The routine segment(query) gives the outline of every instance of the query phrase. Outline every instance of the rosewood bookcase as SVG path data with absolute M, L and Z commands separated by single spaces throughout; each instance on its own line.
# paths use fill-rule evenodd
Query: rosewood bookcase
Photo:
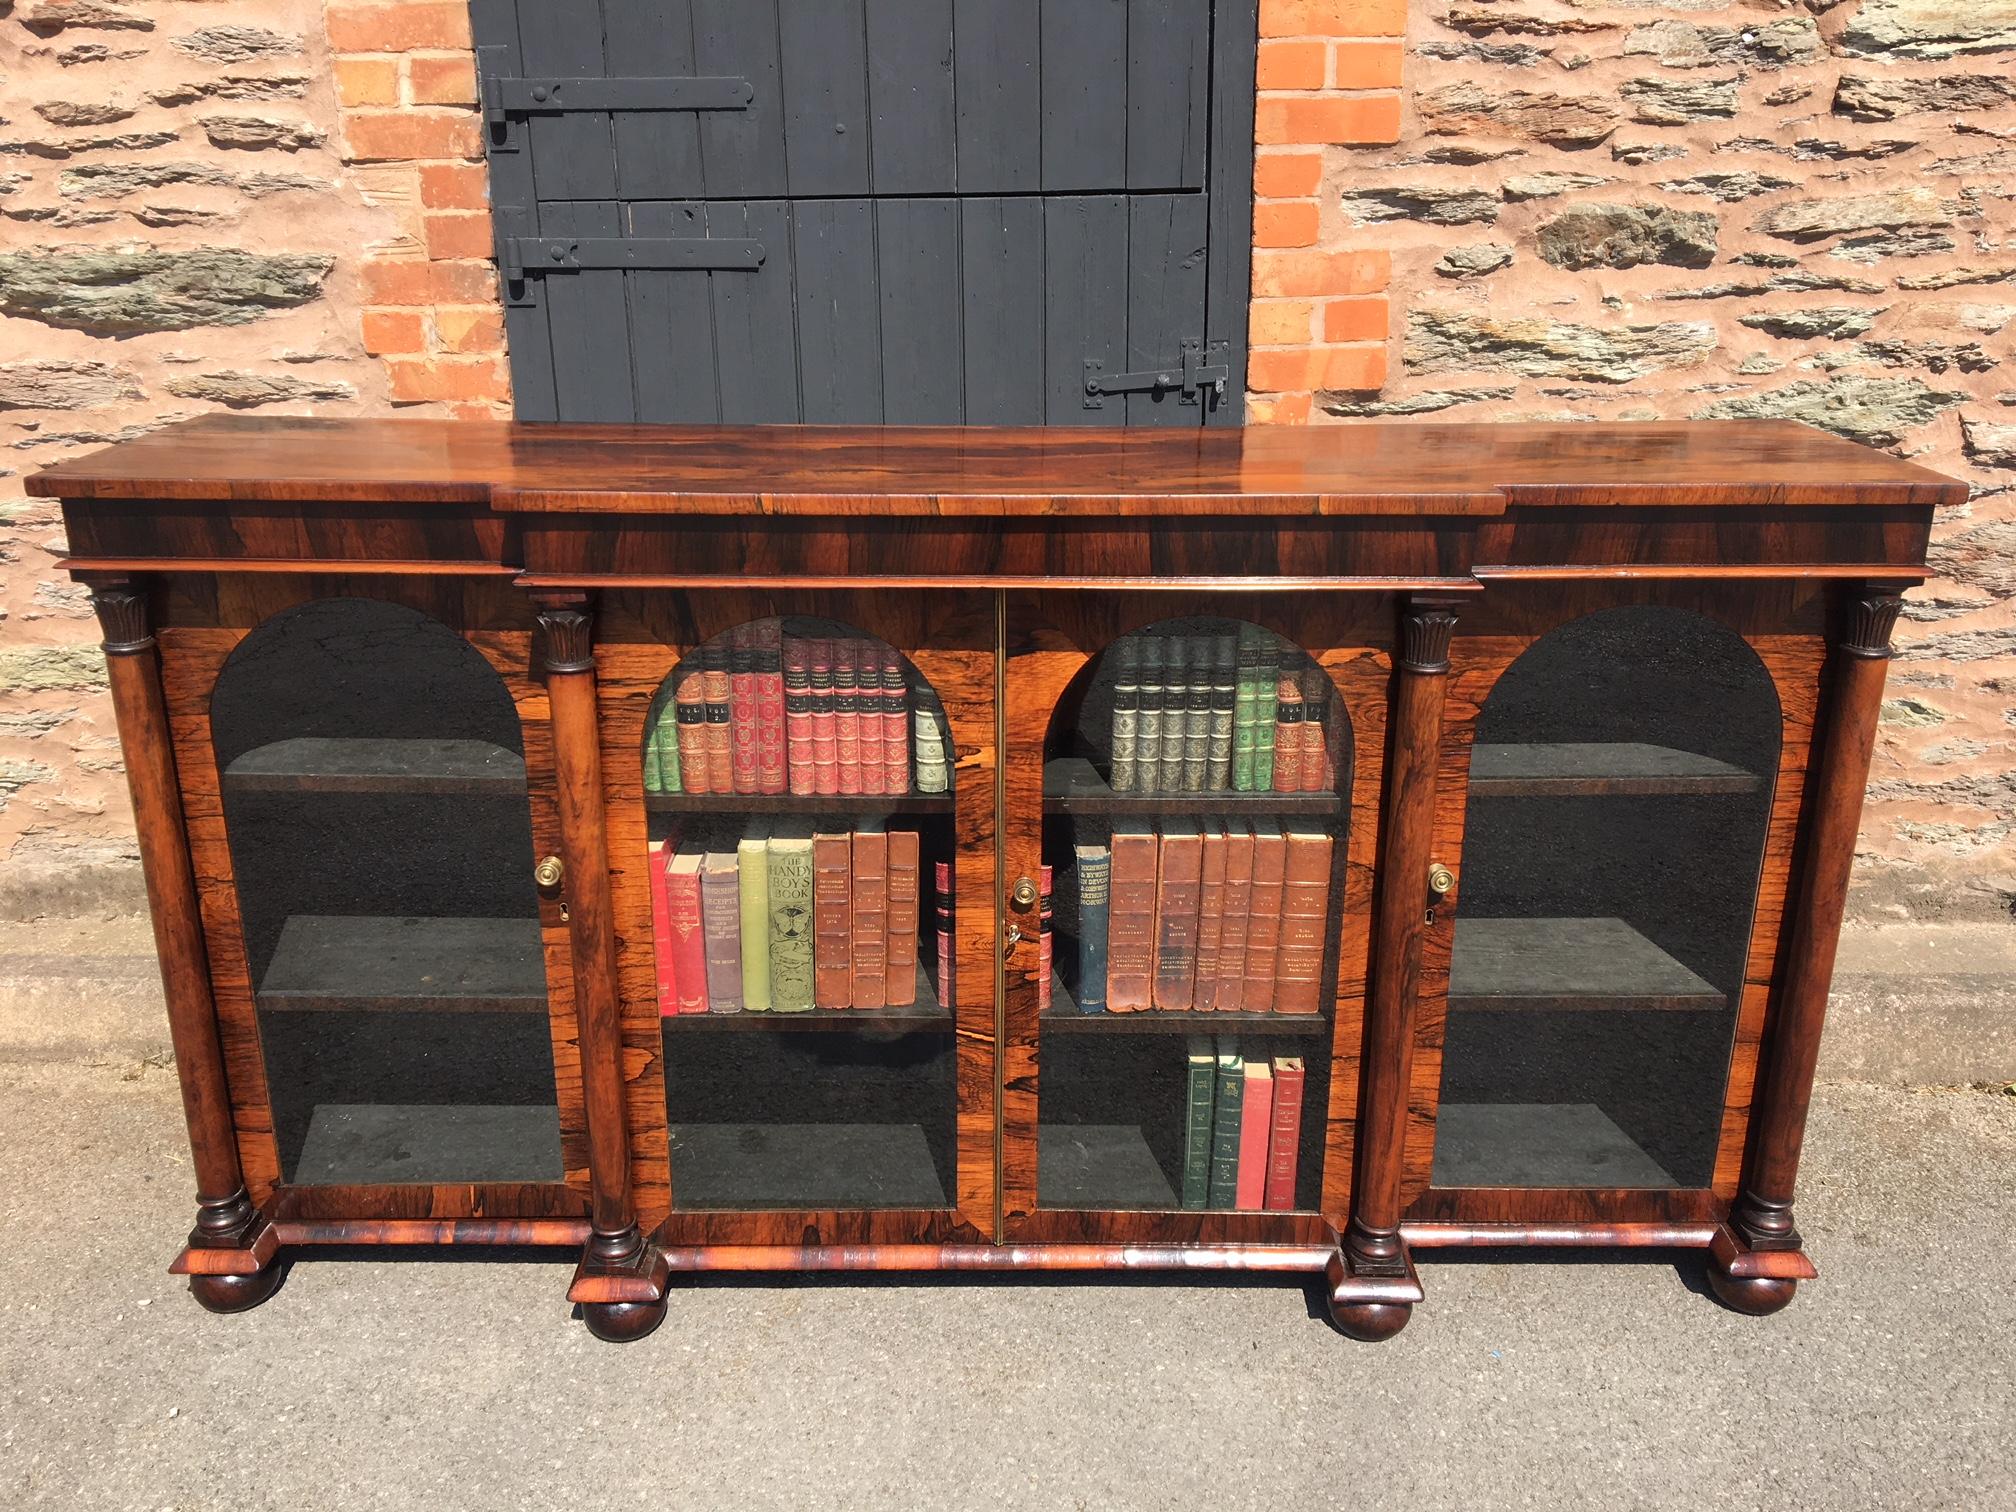
M 636 1338 L 662 1319 L 673 1271 L 1223 1269 L 1319 1276 L 1338 1327 L 1361 1339 L 1397 1332 L 1423 1297 L 1417 1251 L 1479 1245 L 1699 1248 L 1727 1305 L 1765 1314 L 1814 1274 L 1793 1219 L 1794 1180 L 1899 593 L 1922 579 L 1933 509 L 1965 499 L 1963 484 L 1792 424 L 1405 426 L 1189 431 L 597 427 L 226 418 L 186 422 L 42 472 L 30 490 L 63 500 L 74 576 L 93 590 L 130 779 L 197 1175 L 197 1223 L 173 1268 L 217 1312 L 263 1302 L 291 1257 L 331 1244 L 568 1246 L 581 1256 L 569 1293 L 599 1337 Z

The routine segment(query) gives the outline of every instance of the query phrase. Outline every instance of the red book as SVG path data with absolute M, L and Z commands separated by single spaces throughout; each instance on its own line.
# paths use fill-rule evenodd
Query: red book
M 1302 770 L 1301 791 L 1316 792 L 1329 790 L 1333 783 L 1329 750 L 1328 723 L 1330 684 L 1327 676 L 1319 667 L 1306 669 L 1303 678 L 1304 710 L 1302 736 Z
M 1249 827 L 1236 819 L 1229 827 L 1226 842 L 1226 871 L 1222 908 L 1222 924 L 1218 974 L 1212 1007 L 1221 1013 L 1242 1011 L 1250 924 L 1255 839 Z
M 1226 834 L 1221 826 L 1207 821 L 1203 826 L 1198 929 L 1193 1010 L 1208 1011 L 1216 1009 L 1221 969 L 1221 953 L 1228 858 Z
M 753 626 L 739 626 L 731 633 L 730 656 L 731 711 L 730 728 L 733 791 L 739 794 L 754 794 L 759 790 L 760 774 L 758 701 Z
M 1274 1010 L 1282 1013 L 1313 1014 L 1319 1011 L 1319 991 L 1325 947 L 1333 842 L 1329 834 L 1311 831 L 1293 831 L 1287 835 L 1282 899 L 1279 909 L 1279 934 Z
M 1155 971 L 1155 917 L 1157 861 L 1157 838 L 1146 826 L 1134 821 L 1118 821 L 1112 826 L 1108 938 L 1108 1012 L 1144 1011 L 1152 1006 Z
M 673 967 L 678 993 L 678 1013 L 705 1013 L 709 1009 L 701 875 L 704 856 L 697 848 L 680 847 L 666 865 L 667 908 Z
M 1269 1146 L 1264 1207 L 1270 1210 L 1288 1211 L 1295 1208 L 1305 1070 L 1303 1058 L 1282 1056 L 1273 1060 L 1273 1112 Z
M 956 1002 L 956 984 L 955 977 L 956 951 L 953 868 L 949 861 L 934 862 L 934 918 L 938 974 L 937 989 L 940 1004 L 950 1010 Z
M 807 642 L 794 637 L 784 640 L 782 677 L 786 727 L 786 766 L 788 790 L 795 795 L 812 795 L 815 790 L 815 758 L 811 669 Z
M 859 763 L 861 792 L 880 796 L 886 792 L 886 767 L 880 681 L 880 650 L 875 642 L 859 642 L 858 650 L 856 697 Z
M 810 642 L 810 693 L 815 794 L 835 794 L 839 791 L 836 722 L 834 695 L 834 642 L 825 638 Z
M 833 675 L 837 772 L 837 792 L 850 795 L 862 793 L 859 697 L 859 657 L 861 643 L 852 638 L 836 642 L 833 661 Z
M 1276 718 L 1273 787 L 1274 792 L 1294 792 L 1302 789 L 1302 735 L 1304 716 L 1303 699 L 1293 668 L 1283 668 L 1276 687 Z
M 666 871 L 675 849 L 669 839 L 658 849 L 647 849 L 647 872 L 651 888 L 654 958 L 658 999 L 661 1016 L 671 1016 L 680 1012 L 670 921 L 670 907 Z
M 892 653 L 885 657 L 881 673 L 882 713 L 885 769 L 884 792 L 891 795 L 908 794 L 911 784 L 909 752 L 910 738 L 910 715 L 907 689 L 899 661 Z
M 1196 975 L 1202 852 L 1201 834 L 1195 821 L 1172 820 L 1165 822 L 1160 840 L 1155 910 L 1154 1008 L 1167 1011 L 1187 1011 L 1193 1007 Z M 1109 910 L 1109 980 L 1110 984 L 1110 914 Z
M 1053 1002 L 1052 979 L 1054 955 L 1053 930 L 1053 867 L 1045 863 L 1040 869 L 1039 898 L 1038 997 L 1039 1012 L 1049 1012 Z
M 851 899 L 852 840 L 851 833 L 819 831 L 813 837 L 814 1007 L 821 1010 L 848 1009 L 852 1001 L 852 958 L 850 939 L 853 926 Z
M 1247 1060 L 1243 1069 L 1244 1080 L 1240 1116 L 1235 1208 L 1244 1211 L 1262 1210 L 1266 1186 L 1272 1128 L 1274 1091 L 1272 1069 L 1267 1061 Z
M 919 834 L 913 830 L 894 830 L 887 835 L 887 937 L 888 1005 L 893 1008 L 913 1006 L 916 1000 L 917 982 L 917 957 L 920 917 Z
M 1276 821 L 1263 818 L 1254 821 L 1255 843 L 1247 943 L 1246 977 L 1242 997 L 1242 1012 L 1268 1012 L 1274 1007 L 1277 954 L 1281 924 L 1282 888 L 1287 846 Z
M 755 659 L 758 793 L 779 795 L 787 790 L 787 746 L 785 696 L 781 655 L 781 630 L 778 622 L 770 619 L 757 628 Z
M 888 1005 L 888 947 L 887 838 L 878 821 L 865 821 L 852 836 L 850 894 L 852 929 L 849 945 L 851 1007 L 858 1009 L 881 1010 Z M 815 890 L 818 862 L 815 843 Z

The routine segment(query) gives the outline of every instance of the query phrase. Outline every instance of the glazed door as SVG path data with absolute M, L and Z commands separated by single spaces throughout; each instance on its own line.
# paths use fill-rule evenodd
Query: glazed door
M 1357 1089 L 1330 1075 L 1334 1056 L 1353 1056 L 1362 1009 L 1393 613 L 1384 597 L 1063 593 L 1009 595 L 1004 863 L 1003 1208 L 1010 1237 L 1280 1241 L 1305 1238 L 1348 1202 L 1348 1126 Z
M 609 830 L 639 1209 L 668 1243 L 985 1239 L 994 1234 L 994 866 L 996 622 L 991 595 L 705 592 L 603 595 L 597 647 Z

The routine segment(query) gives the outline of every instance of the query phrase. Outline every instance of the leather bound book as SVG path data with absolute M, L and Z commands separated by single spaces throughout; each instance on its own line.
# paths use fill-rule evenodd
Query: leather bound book
M 1250 826 L 1235 819 L 1228 826 L 1225 844 L 1225 880 L 1221 911 L 1222 923 L 1216 983 L 1211 1000 L 1213 1010 L 1223 1012 L 1241 1012 L 1244 1001 L 1254 857 L 1254 837 Z
M 1201 880 L 1202 840 L 1197 824 L 1190 821 L 1172 820 L 1165 822 L 1161 838 L 1156 893 L 1154 1007 L 1163 1011 L 1186 1011 L 1193 1007 L 1197 958 Z
M 679 846 L 666 865 L 668 921 L 679 1013 L 705 1013 L 710 1009 L 702 891 L 703 853 L 696 848 Z
M 778 795 L 787 791 L 787 729 L 781 653 L 781 629 L 777 621 L 769 620 L 757 627 L 755 653 L 756 702 L 758 753 L 758 793 Z
M 1237 644 L 1237 679 L 1235 699 L 1232 787 L 1236 792 L 1255 791 L 1255 766 L 1257 755 L 1260 673 L 1260 649 L 1254 630 L 1242 627 Z
M 936 987 L 939 1003 L 950 1011 L 956 1003 L 956 939 L 954 917 L 954 874 L 951 862 L 942 860 L 934 863 L 934 931 L 938 974 Z
M 893 1008 L 914 1006 L 917 995 L 917 966 L 921 900 L 920 835 L 914 830 L 891 830 L 887 836 L 887 1005 Z
M 908 689 L 899 661 L 892 651 L 885 654 L 880 674 L 882 706 L 882 729 L 884 772 L 882 792 L 891 795 L 909 794 L 911 786 L 910 755 L 910 719 Z
M 877 643 L 857 642 L 858 659 L 856 695 L 860 792 L 871 795 L 884 795 L 886 780 L 886 761 L 883 742 L 884 723 L 882 714 L 881 651 Z
M 1134 791 L 1153 795 L 1161 791 L 1161 760 L 1164 720 L 1164 677 L 1161 641 L 1153 637 L 1138 637 L 1140 687 L 1136 728 Z
M 1215 675 L 1212 665 L 1211 641 L 1209 637 L 1191 637 L 1188 660 L 1191 676 L 1185 695 L 1185 731 L 1181 777 L 1183 791 L 1195 794 L 1207 789 L 1212 715 L 1211 708 Z
M 1266 632 L 1260 632 L 1256 646 L 1254 727 L 1255 737 L 1252 790 L 1264 793 L 1274 791 L 1274 762 L 1278 709 L 1276 664 L 1278 659 L 1277 638 Z
M 828 795 L 839 793 L 837 730 L 834 696 L 833 641 L 822 638 L 810 642 L 810 680 L 815 794 Z
M 675 696 L 675 713 L 680 764 L 684 789 L 691 793 L 706 794 L 711 792 L 710 765 L 707 750 L 704 674 L 690 672 L 680 681 Z
M 852 977 L 851 935 L 853 924 L 851 902 L 852 836 L 846 831 L 818 831 L 813 838 L 814 1005 L 821 1010 L 842 1010 L 851 1007 Z
M 1199 1012 L 1215 1009 L 1219 981 L 1227 855 L 1227 838 L 1222 826 L 1206 821 L 1202 826 L 1198 921 L 1195 974 L 1192 1007 Z
M 1144 1011 L 1152 1007 L 1155 972 L 1157 861 L 1157 837 L 1143 822 L 1118 820 L 1113 827 L 1111 841 L 1111 886 L 1108 927 L 1108 1009 L 1114 1012 Z
M 1170 636 L 1165 639 L 1159 780 L 1158 790 L 1163 793 L 1178 793 L 1184 790 L 1184 770 L 1186 754 L 1191 673 L 1188 637 Z
M 1138 642 L 1131 638 L 1122 638 L 1115 649 L 1115 680 L 1110 752 L 1109 783 L 1115 793 L 1129 793 L 1136 789 L 1136 753 L 1138 738 L 1140 698 L 1140 658 Z
M 1246 975 L 1242 1001 L 1242 1012 L 1268 1012 L 1274 1007 L 1276 966 L 1281 922 L 1280 914 L 1287 845 L 1276 821 L 1262 817 L 1254 821 L 1254 858 L 1246 946 Z
M 851 1007 L 876 1010 L 887 1007 L 888 965 L 887 837 L 879 820 L 864 820 L 852 836 L 850 894 L 852 929 L 849 945 Z
M 1191 1036 L 1187 1045 L 1186 1102 L 1180 1207 L 1187 1210 L 1205 1209 L 1208 1199 L 1217 1062 L 1211 1040 L 1205 1036 Z
M 811 829 L 799 821 L 779 821 L 768 842 L 770 988 L 773 1012 L 808 1012 L 814 1008 L 814 891 Z
M 731 758 L 735 793 L 754 794 L 760 790 L 760 742 L 756 658 L 752 626 L 738 626 L 732 634 L 729 651 L 731 691 Z
M 1274 1006 L 1276 1013 L 1316 1013 L 1325 944 L 1333 843 L 1331 835 L 1317 831 L 1291 830 L 1287 835 Z
M 1078 844 L 1075 848 L 1078 894 L 1079 936 L 1077 1002 L 1081 1013 L 1105 1012 L 1107 1004 L 1108 940 L 1111 892 L 1111 854 L 1107 846 Z
M 1209 730 L 1205 789 L 1212 791 L 1224 791 L 1230 788 L 1236 717 L 1236 641 L 1230 634 L 1212 637 L 1212 671 L 1209 708 Z
M 702 898 L 709 1013 L 740 1013 L 743 1009 L 740 936 L 739 859 L 735 852 L 707 852 L 702 872 Z
M 647 872 L 651 889 L 655 979 L 661 1017 L 679 1013 L 676 967 L 670 924 L 670 909 L 666 869 L 675 851 L 669 839 L 660 847 L 647 847 Z
M 1053 980 L 1054 968 L 1054 924 L 1053 869 L 1050 864 L 1040 866 L 1039 894 L 1038 987 L 1038 1013 L 1049 1013 L 1054 1000 Z
M 1305 669 L 1302 680 L 1303 706 L 1301 792 L 1322 792 L 1331 790 L 1334 782 L 1329 753 L 1329 717 L 1332 689 L 1327 676 L 1319 667 Z
M 655 706 L 647 716 L 644 768 L 644 786 L 646 794 L 659 794 L 678 791 L 676 756 L 676 715 L 669 699 Z M 668 745 L 672 754 L 668 760 Z
M 944 793 L 950 789 L 950 761 L 949 736 L 942 708 L 933 697 L 927 697 L 921 689 L 913 704 L 912 716 L 914 729 L 916 790 L 922 793 Z
M 837 774 L 837 792 L 853 795 L 862 793 L 859 694 L 859 658 L 862 642 L 849 637 L 834 642 L 833 677 Z
M 718 794 L 734 793 L 732 737 L 732 680 L 725 648 L 714 647 L 703 650 L 702 659 L 706 704 L 706 748 L 709 776 L 709 791 Z
M 1299 791 L 1302 778 L 1301 736 L 1304 710 L 1298 675 L 1292 666 L 1283 666 L 1276 687 L 1276 722 L 1273 776 L 1273 790 L 1278 793 Z
M 1235 1205 L 1238 1210 L 1257 1211 L 1263 1208 L 1268 1167 L 1272 1129 L 1274 1089 L 1271 1064 L 1263 1059 L 1250 1059 L 1243 1063 L 1243 1089 L 1241 1103 L 1238 1166 L 1235 1188 Z
M 1273 1110 L 1269 1140 L 1264 1205 L 1267 1210 L 1288 1211 L 1295 1209 L 1303 1097 L 1305 1084 L 1305 1067 L 1302 1057 L 1280 1056 L 1273 1061 Z
M 808 645 L 805 641 L 792 636 L 784 641 L 782 678 L 786 726 L 786 770 L 788 791 L 795 795 L 805 796 L 814 794 L 815 770 L 811 673 Z
M 770 921 L 768 851 L 768 826 L 760 822 L 753 824 L 739 841 L 737 851 L 742 998 L 747 1011 L 768 1012 L 772 1005 L 769 938 Z
M 1217 1055 L 1210 1170 L 1206 1205 L 1212 1209 L 1230 1209 L 1236 1206 L 1244 1084 L 1244 1063 L 1235 1038 L 1221 1036 Z

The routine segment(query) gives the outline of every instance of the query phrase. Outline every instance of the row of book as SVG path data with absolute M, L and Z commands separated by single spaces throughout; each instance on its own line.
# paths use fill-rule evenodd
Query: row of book
M 1327 929 L 1334 837 L 1262 817 L 1249 822 L 1115 822 L 1109 844 L 1076 845 L 1079 908 L 1079 1006 L 1082 1012 L 1191 1011 L 1317 1013 Z
M 1333 789 L 1336 779 L 1332 718 L 1333 690 L 1326 674 L 1297 649 L 1250 625 L 1234 635 L 1130 635 L 1117 645 L 1109 781 L 1115 792 L 1149 794 L 1218 791 L 1255 792 L 1315 792 Z
M 774 618 L 736 628 L 726 643 L 702 647 L 675 676 L 670 696 L 655 707 L 646 741 L 646 792 L 703 794 L 904 795 L 915 792 L 947 792 L 950 777 L 943 721 L 928 699 L 914 698 L 895 650 L 866 637 L 800 637 L 785 634 Z
M 650 853 L 654 938 L 661 1015 L 911 1008 L 917 1001 L 920 921 L 920 836 L 913 830 L 887 830 L 872 822 L 852 831 L 830 831 L 784 822 L 752 827 L 732 850 L 709 850 L 668 840 Z M 936 925 L 942 1002 L 950 1002 L 952 944 L 950 863 L 936 865 Z
M 1181 1204 L 1184 1209 L 1293 1210 L 1296 1202 L 1305 1066 L 1301 1057 L 1244 1055 L 1236 1038 L 1195 1036 L 1189 1039 Z

